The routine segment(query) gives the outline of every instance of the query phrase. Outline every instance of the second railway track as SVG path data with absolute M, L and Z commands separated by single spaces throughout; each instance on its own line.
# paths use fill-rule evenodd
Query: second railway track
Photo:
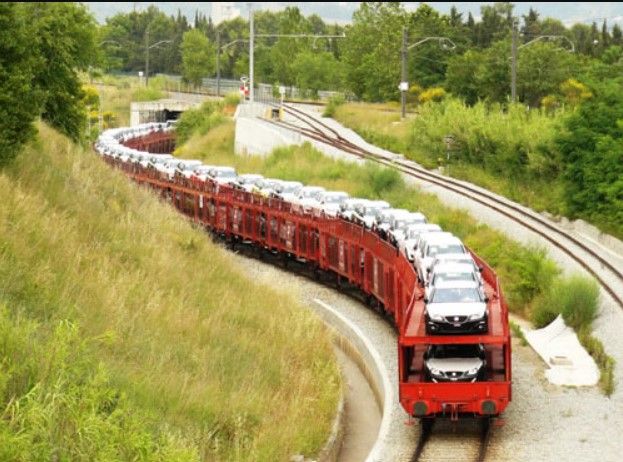
M 470 199 L 510 219 L 540 236 L 570 257 L 596 279 L 604 290 L 612 297 L 621 309 L 623 309 L 623 296 L 607 278 L 604 272 L 610 273 L 610 279 L 616 280 L 619 286 L 623 286 L 623 271 L 615 264 L 611 262 L 588 245 L 566 231 L 548 221 L 536 213 L 489 192 L 458 180 L 431 172 L 406 159 L 397 159 L 365 149 L 342 136 L 339 132 L 314 116 L 292 106 L 284 105 L 284 111 L 307 126 L 303 127 L 293 123 L 272 121 L 270 122 L 288 129 L 351 154 L 395 169 L 407 175 L 438 186 Z

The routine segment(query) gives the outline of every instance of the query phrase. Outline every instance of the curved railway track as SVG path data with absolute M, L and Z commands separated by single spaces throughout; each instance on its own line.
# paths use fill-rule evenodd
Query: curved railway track
M 452 178 L 437 174 L 425 169 L 410 161 L 372 152 L 359 146 L 344 137 L 336 130 L 317 118 L 295 107 L 284 105 L 284 111 L 305 125 L 304 127 L 288 122 L 268 121 L 271 123 L 293 131 L 351 154 L 395 169 L 412 177 L 438 186 L 468 198 L 497 212 L 544 238 L 571 258 L 596 279 L 602 287 L 623 310 L 623 295 L 619 294 L 604 277 L 603 270 L 607 271 L 619 284 L 623 286 L 623 271 L 579 239 L 562 229 L 552 224 L 536 213 L 486 191 Z M 590 257 L 594 262 L 587 261 L 587 258 L 578 253 L 578 249 Z

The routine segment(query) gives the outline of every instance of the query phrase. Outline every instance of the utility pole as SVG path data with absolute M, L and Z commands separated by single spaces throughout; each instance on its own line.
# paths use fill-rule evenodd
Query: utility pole
M 220 97 L 220 80 L 221 76 L 220 71 L 220 56 L 221 52 L 220 39 L 220 29 L 216 28 L 217 50 L 217 96 Z
M 517 22 L 515 18 L 513 18 L 512 27 L 512 47 L 511 51 L 512 55 L 511 72 L 511 99 L 512 103 L 516 103 L 517 93 L 517 59 L 518 43 Z
M 146 55 L 145 60 L 145 87 L 148 87 L 149 71 L 149 25 L 146 30 L 145 39 L 145 51 Z
M 403 30 L 403 36 L 401 54 L 401 62 L 402 66 L 400 87 L 401 93 L 401 116 L 403 120 L 406 116 L 406 92 L 408 88 L 404 88 L 408 86 L 407 81 L 407 41 L 408 39 L 406 26 Z
M 250 28 L 249 57 L 249 73 L 250 95 L 250 103 L 254 103 L 254 16 L 252 7 L 252 3 L 249 3 L 249 12 L 250 20 L 249 18 Z

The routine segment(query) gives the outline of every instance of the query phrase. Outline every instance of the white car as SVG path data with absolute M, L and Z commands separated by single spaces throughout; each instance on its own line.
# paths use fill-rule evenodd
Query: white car
M 143 157 L 139 164 L 144 168 L 147 168 L 151 166 L 156 163 L 162 163 L 173 158 L 173 156 L 169 154 L 151 154 Z
M 320 207 L 320 203 L 318 199 L 321 193 L 325 192 L 327 190 L 325 188 L 316 186 L 303 186 L 298 192 L 295 198 L 292 199 L 292 202 L 299 210 L 307 213 L 316 208 L 316 209 Z
M 326 191 L 319 194 L 318 199 L 320 204 L 319 208 L 325 215 L 333 217 L 337 217 L 340 211 L 340 205 L 350 197 L 346 192 L 338 191 Z
M 355 210 L 352 216 L 352 221 L 365 227 L 366 228 L 371 229 L 375 223 L 377 217 L 382 210 L 390 209 L 390 205 L 387 201 L 377 200 L 375 201 L 368 201 L 365 203 L 360 203 L 355 206 Z
M 390 230 L 390 224 L 395 215 L 406 214 L 410 213 L 407 209 L 402 209 L 388 208 L 380 211 L 376 218 L 374 228 L 381 238 L 386 239 L 388 238 L 388 234 Z
M 438 345 L 430 345 L 424 355 L 426 374 L 426 379 L 435 383 L 444 382 L 473 382 L 485 380 L 485 369 L 486 363 L 484 346 L 481 344 L 440 344 Z
M 272 192 L 274 192 L 275 188 L 280 184 L 281 184 L 282 180 L 271 178 L 265 178 L 255 183 L 254 187 L 253 187 L 252 191 L 264 197 L 269 197 Z
M 348 221 L 352 221 L 355 213 L 356 207 L 361 205 L 362 206 L 370 202 L 372 202 L 367 199 L 359 198 L 349 198 L 340 203 L 340 209 L 339 216 L 344 219 Z
M 405 231 L 407 227 L 418 224 L 426 224 L 426 218 L 422 213 L 410 212 L 406 214 L 395 215 L 390 222 L 389 241 L 398 246 L 401 241 L 405 239 Z
M 425 296 L 429 298 L 431 290 L 439 283 L 446 281 L 466 281 L 478 283 L 484 298 L 483 282 L 479 271 L 475 269 L 473 265 L 464 263 L 445 262 L 437 265 L 429 273 L 428 281 L 425 286 Z
M 201 161 L 197 160 L 178 159 L 178 161 L 175 166 L 174 177 L 176 174 L 186 178 L 190 178 L 194 173 L 195 169 L 203 164 Z
M 427 224 L 417 224 L 408 226 L 404 231 L 403 238 L 398 244 L 399 248 L 405 255 L 409 261 L 414 262 L 415 254 L 415 247 L 418 237 L 423 233 L 433 233 L 444 232 L 438 224 Z
M 438 232 L 437 235 L 433 235 L 426 239 L 425 245 L 420 249 L 420 253 L 416 253 L 416 268 L 421 281 L 427 283 L 428 271 L 432 264 L 434 258 L 438 255 L 463 253 L 468 255 L 468 252 L 461 240 L 454 236 L 445 236 Z
M 480 275 L 484 269 L 477 265 L 473 258 L 471 254 L 457 253 L 459 254 L 440 254 L 435 257 L 429 268 L 429 274 L 439 265 L 447 263 L 466 264 L 471 265 Z M 481 278 L 482 281 L 482 275 Z
M 425 298 L 425 316 L 426 330 L 427 334 L 438 333 L 453 333 L 459 334 L 487 332 L 488 327 L 488 311 L 487 306 L 488 300 L 483 294 L 479 284 L 473 281 L 440 281 L 432 289 L 429 296 Z
M 204 181 L 208 178 L 209 178 L 209 171 L 216 166 L 203 164 L 198 166 L 192 171 L 191 178 L 195 178 Z
M 215 182 L 219 184 L 228 184 L 237 177 L 237 172 L 233 167 L 223 166 L 213 166 L 208 172 L 209 177 Z
M 241 174 L 230 182 L 231 185 L 238 189 L 241 189 L 245 191 L 250 192 L 256 183 L 265 178 L 261 175 L 257 174 Z
M 299 182 L 293 181 L 284 181 L 277 185 L 271 195 L 272 196 L 288 202 L 292 202 L 296 200 L 297 194 L 303 186 L 303 184 Z

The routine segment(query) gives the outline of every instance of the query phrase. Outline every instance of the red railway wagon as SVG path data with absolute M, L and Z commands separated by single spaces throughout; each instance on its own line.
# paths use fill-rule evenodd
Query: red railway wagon
M 172 180 L 156 170 L 118 161 L 109 161 L 136 181 L 153 189 L 193 221 L 226 238 L 251 244 L 306 262 L 316 269 L 332 273 L 340 280 L 347 281 L 377 301 L 378 305 L 393 319 L 398 332 L 399 386 L 400 403 L 409 415 L 422 418 L 442 415 L 457 418 L 461 415 L 494 416 L 504 411 L 511 399 L 511 349 L 507 307 L 502 294 L 497 277 L 491 268 L 474 253 L 474 258 L 482 268 L 488 297 L 489 327 L 487 334 L 467 335 L 426 335 L 423 292 L 411 263 L 395 247 L 372 232 L 345 220 L 303 212 L 288 202 L 264 197 L 209 181 L 191 180 L 178 176 Z M 459 344 L 475 343 L 484 345 L 487 369 L 484 380 L 475 382 L 433 383 L 426 380 L 424 369 L 424 353 L 430 344 Z M 133 145 L 149 151 L 163 152 L 164 147 L 172 147 L 162 135 L 152 135 L 134 140 Z

